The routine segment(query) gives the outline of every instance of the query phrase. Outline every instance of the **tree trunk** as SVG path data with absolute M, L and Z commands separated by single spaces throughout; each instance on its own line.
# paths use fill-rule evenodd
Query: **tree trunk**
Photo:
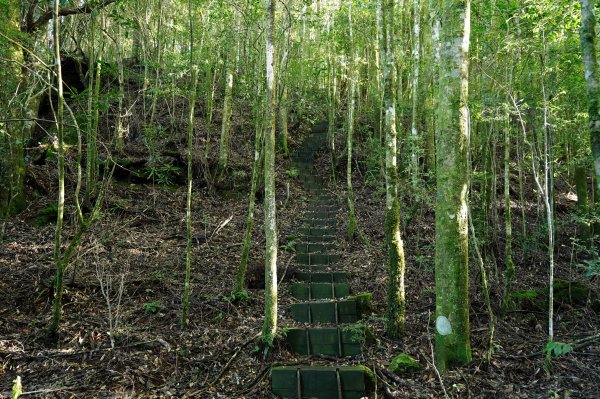
M 192 218 L 192 197 L 193 175 L 193 147 L 194 117 L 198 76 L 198 72 L 196 66 L 192 64 L 191 84 L 190 93 L 190 106 L 188 122 L 187 143 L 187 182 L 186 205 L 186 261 L 184 287 L 182 302 L 182 314 L 180 324 L 182 329 L 187 325 L 187 321 L 189 309 L 190 281 L 191 275 L 192 247 L 193 242 L 192 237 L 193 233 Z
M 419 155 L 420 151 L 419 147 L 418 126 L 418 110 L 419 77 L 420 55 L 420 0 L 413 0 L 413 42 L 412 59 L 413 63 L 412 102 L 411 133 L 411 171 L 412 169 L 411 178 L 413 187 L 415 187 L 419 178 Z
M 273 42 L 276 0 L 265 0 L 267 9 L 265 38 L 266 42 L 266 79 L 267 83 L 266 98 L 266 119 L 267 123 L 264 144 L 264 182 L 265 186 L 264 207 L 264 223 L 266 244 L 265 253 L 265 318 L 262 330 L 262 339 L 266 343 L 271 345 L 277 329 L 277 251 L 278 247 L 276 213 L 275 182 L 275 144 L 276 122 L 276 72 L 274 67 L 275 51 Z
M 222 180 L 224 176 L 228 161 L 230 142 L 231 119 L 233 104 L 233 92 L 234 74 L 236 67 L 237 55 L 230 54 L 226 64 L 225 89 L 222 117 L 221 135 L 220 139 L 219 154 L 217 172 L 217 180 Z M 237 33 L 238 25 L 238 12 L 236 12 L 233 37 L 233 41 L 236 42 L 236 54 L 239 54 L 240 41 Z
M 470 33 L 470 0 L 442 0 L 441 50 L 439 99 L 437 111 L 438 125 L 438 135 L 436 143 L 436 171 L 437 175 L 436 220 L 435 274 L 436 286 L 436 326 L 444 325 L 445 317 L 450 324 L 451 330 L 438 328 L 436 336 L 436 363 L 441 372 L 445 372 L 454 364 L 463 364 L 471 361 L 468 291 L 468 219 L 467 192 L 469 178 L 467 161 L 469 140 L 469 113 L 467 105 L 468 91 L 468 53 Z
M 64 274 L 66 266 L 66 262 L 63 258 L 61 253 L 62 233 L 65 198 L 65 172 L 64 149 L 64 129 L 63 125 L 64 103 L 62 73 L 60 54 L 60 31 L 59 2 L 55 1 L 53 9 L 54 10 L 53 27 L 53 40 L 55 68 L 57 91 L 57 105 L 55 119 L 56 119 L 57 139 L 58 182 L 57 220 L 56 225 L 53 257 L 56 265 L 55 286 L 55 293 L 53 307 L 53 316 L 48 329 L 48 336 L 56 336 L 61 319 L 62 311 L 62 299 L 64 287 Z
M 582 47 L 585 76 L 587 85 L 588 99 L 588 110 L 591 146 L 592 155 L 594 160 L 595 186 L 596 192 L 600 191 L 600 93 L 598 71 L 598 65 L 596 56 L 595 39 L 596 18 L 594 12 L 594 1 L 586 0 L 580 0 L 582 15 L 582 24 L 580 30 L 580 38 Z
M 396 85 L 395 60 L 393 39 L 394 19 L 394 0 L 379 0 L 379 6 L 382 10 L 383 18 L 383 69 L 386 149 L 386 238 L 388 253 L 389 270 L 388 275 L 388 322 L 387 329 L 389 336 L 398 337 L 404 333 L 406 314 L 406 304 L 404 278 L 406 264 L 405 261 L 403 244 L 400 232 L 400 203 L 398 197 L 398 187 L 399 183 L 397 161 L 397 141 L 395 91 Z
M 244 238 L 241 256 L 236 276 L 235 286 L 232 293 L 238 293 L 243 291 L 245 287 L 245 279 L 251 244 L 252 234 L 254 223 L 254 217 L 256 198 L 256 193 L 261 172 L 262 148 L 261 150 L 264 125 L 262 120 L 263 111 L 262 104 L 260 100 L 261 89 L 259 84 L 255 105 L 255 140 L 250 193 L 249 194 L 249 201 L 248 212 L 246 220 Z
M 512 230 L 510 188 L 510 115 L 507 115 L 507 124 L 505 132 L 504 149 L 504 189 L 505 211 L 505 240 L 504 255 L 506 271 L 505 272 L 505 284 L 502 304 L 505 312 L 510 302 L 510 296 L 512 289 L 512 284 L 515 273 L 515 266 L 512 257 Z
M 24 124 L 20 121 L 0 122 L 0 219 L 8 216 L 12 212 L 20 210 L 24 200 L 22 195 L 25 172 L 24 157 Z M 0 114 L 5 118 L 20 119 L 23 105 L 17 96 L 23 83 L 21 67 L 24 61 L 23 51 L 16 42 L 12 45 L 8 44 L 2 50 L 9 62 L 3 62 L 0 71 L 0 77 L 3 83 L 3 87 L 0 93 Z M 20 1 L 11 0 L 0 10 L 7 10 L 1 14 L 4 25 L 0 30 L 9 34 L 15 34 L 20 29 Z
M 352 164 L 354 125 L 354 120 L 357 72 L 356 59 L 354 45 L 352 21 L 352 0 L 350 0 L 348 10 L 348 17 L 350 45 L 349 82 L 350 85 L 348 97 L 348 111 L 347 150 L 347 162 L 346 167 L 347 189 L 348 217 L 348 227 L 347 234 L 349 242 L 353 240 L 356 229 L 356 217 L 352 181 Z

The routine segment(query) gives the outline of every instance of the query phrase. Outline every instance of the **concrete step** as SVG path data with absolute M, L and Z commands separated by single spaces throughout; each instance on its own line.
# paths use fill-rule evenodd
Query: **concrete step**
M 374 398 L 376 383 L 376 377 L 370 369 L 364 366 L 343 366 L 337 367 L 315 366 L 280 366 L 272 368 L 270 373 L 271 385 L 273 394 L 284 398 L 349 399 Z
M 359 320 L 360 318 L 356 300 L 337 300 L 339 301 L 308 302 L 296 303 L 291 305 L 291 311 L 292 317 L 296 322 L 305 323 L 353 323 Z
M 295 273 L 295 280 L 304 282 L 327 283 L 340 283 L 348 281 L 348 273 L 343 271 L 320 271 L 304 270 L 300 270 Z
M 289 349 L 295 353 L 301 355 L 323 355 L 341 357 L 355 356 L 362 353 L 362 349 L 370 333 L 363 327 L 356 327 L 352 326 L 352 328 L 291 328 L 286 331 L 285 341 Z
M 295 299 L 304 300 L 335 299 L 342 298 L 348 296 L 350 292 L 350 286 L 345 283 L 296 283 L 291 286 L 292 295 Z

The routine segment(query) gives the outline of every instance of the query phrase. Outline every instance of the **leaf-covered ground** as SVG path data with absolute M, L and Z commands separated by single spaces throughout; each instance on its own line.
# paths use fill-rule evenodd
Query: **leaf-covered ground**
M 270 398 L 268 371 L 273 364 L 299 364 L 308 361 L 291 355 L 278 341 L 266 357 L 257 350 L 255 337 L 262 325 L 263 291 L 249 288 L 249 297 L 242 301 L 228 300 L 239 260 L 247 205 L 245 183 L 211 195 L 204 187 L 196 187 L 193 203 L 195 240 L 192 268 L 192 302 L 188 328 L 181 332 L 179 325 L 185 256 L 185 187 L 170 188 L 117 181 L 112 184 L 100 220 L 86 236 L 67 276 L 63 321 L 58 343 L 50 343 L 43 339 L 52 301 L 52 256 L 54 225 L 35 227 L 35 217 L 55 199 L 53 162 L 32 170 L 38 186 L 47 185 L 47 196 L 31 201 L 28 209 L 8 221 L 5 240 L 0 247 L 0 385 L 0 396 L 9 397 L 12 381 L 19 375 L 28 398 Z M 375 342 L 366 346 L 364 356 L 339 363 L 361 363 L 377 370 L 379 397 L 442 398 L 600 398 L 600 342 L 587 343 L 546 364 L 542 351 L 546 342 L 546 309 L 525 301 L 496 322 L 491 363 L 486 360 L 489 336 L 489 318 L 483 298 L 478 262 L 472 250 L 470 280 L 473 362 L 440 378 L 432 365 L 434 294 L 434 226 L 433 195 L 421 191 L 418 205 L 408 205 L 402 210 L 406 221 L 403 234 L 407 260 L 408 319 L 405 338 L 395 341 L 384 334 L 386 279 L 384 236 L 384 193 L 381 178 L 365 168 L 369 162 L 359 151 L 354 181 L 359 227 L 365 240 L 345 241 L 345 180 L 339 176 L 331 191 L 339 197 L 339 249 L 347 269 L 352 271 L 353 292 L 374 292 L 374 307 L 366 322 L 375 334 Z M 598 333 L 597 282 L 584 279 L 568 236 L 573 233 L 565 213 L 574 205 L 564 198 L 559 216 L 556 275 L 564 280 L 581 282 L 590 292 L 583 300 L 563 298 L 556 303 L 556 341 L 569 342 Z M 278 162 L 278 223 L 281 248 L 278 262 L 281 275 L 285 275 L 280 288 L 280 326 L 291 326 L 289 284 L 294 271 L 288 244 L 298 226 L 307 198 L 291 175 L 287 161 Z M 514 257 L 517 268 L 515 291 L 545 287 L 547 276 L 544 245 L 516 236 Z M 497 241 L 487 247 L 496 257 L 498 265 L 486 264 L 495 312 L 502 292 L 502 229 L 498 225 Z M 259 203 L 253 237 L 250 277 L 252 284 L 260 284 L 262 273 L 262 211 Z M 395 378 L 385 371 L 392 357 L 404 351 L 425 366 L 418 372 Z M 115 314 L 121 277 L 123 282 L 119 323 L 115 331 L 114 350 L 110 344 L 107 301 L 102 292 L 112 275 L 111 310 Z M 249 176 L 248 159 L 238 160 L 238 176 Z M 323 171 L 329 167 L 330 159 L 323 155 L 319 161 Z M 332 359 L 314 359 L 311 363 L 330 363 Z M 518 215 L 514 217 L 515 230 L 520 229 Z M 535 221 L 534 206 L 527 213 Z M 530 224 L 528 234 L 534 235 L 536 228 Z M 74 233 L 68 226 L 65 237 Z

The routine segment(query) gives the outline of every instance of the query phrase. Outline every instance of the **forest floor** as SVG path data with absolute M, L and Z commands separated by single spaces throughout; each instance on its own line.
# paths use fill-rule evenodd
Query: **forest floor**
M 26 397 L 37 398 L 266 398 L 271 397 L 267 372 L 273 364 L 293 364 L 299 360 L 278 342 L 265 359 L 253 339 L 262 327 L 263 290 L 250 288 L 248 298 L 236 302 L 229 299 L 239 259 L 247 209 L 245 186 L 214 194 L 197 186 L 193 200 L 195 240 L 192 265 L 192 298 L 188 329 L 181 331 L 179 327 L 185 258 L 185 188 L 115 182 L 111 185 L 101 217 L 84 239 L 73 266 L 68 270 L 63 319 L 58 343 L 50 344 L 43 339 L 52 301 L 53 249 L 54 225 L 35 227 L 35 218 L 54 199 L 54 163 L 36 169 L 37 179 L 48 182 L 48 196 L 30 201 L 28 209 L 8 221 L 5 240 L 0 247 L 0 331 L 0 397 L 9 397 L 13 379 L 21 376 Z M 386 276 L 384 238 L 385 199 L 381 184 L 368 184 L 363 167 L 358 169 L 354 181 L 359 227 L 368 241 L 345 242 L 345 180 L 340 177 L 331 191 L 339 197 L 339 249 L 352 279 L 354 292 L 374 292 L 374 307 L 366 322 L 375 334 L 376 342 L 367 346 L 363 356 L 343 363 L 361 363 L 380 371 L 388 366 L 392 357 L 404 351 L 424 365 L 421 371 L 394 379 L 380 372 L 379 397 L 456 398 L 600 398 L 600 343 L 593 342 L 546 363 L 543 351 L 547 338 L 546 308 L 526 300 L 496 322 L 492 362 L 485 361 L 489 337 L 488 316 L 481 288 L 479 266 L 473 255 L 470 274 L 473 362 L 439 378 L 432 364 L 434 293 L 434 225 L 433 196 L 425 193 L 418 205 L 406 210 L 411 216 L 403 232 L 407 261 L 406 289 L 408 301 L 406 337 L 393 341 L 385 336 Z M 566 213 L 575 205 L 564 199 L 558 231 L 556 276 L 562 280 L 576 281 L 588 291 L 584 300 L 564 299 L 556 302 L 555 340 L 568 343 L 598 333 L 600 315 L 591 302 L 598 297 L 598 283 L 584 279 L 573 254 Z M 307 199 L 283 160 L 277 170 L 278 223 L 280 246 L 278 265 L 284 278 L 280 288 L 280 309 L 290 309 L 289 276 L 293 274 L 287 242 L 298 226 Z M 547 272 L 545 248 L 516 236 L 514 254 L 517 272 L 514 290 L 544 289 Z M 249 275 L 253 287 L 260 284 L 264 243 L 261 203 L 257 208 Z M 121 281 L 120 320 L 115 332 L 115 349 L 110 347 L 107 300 L 101 292 L 109 281 L 112 312 L 116 312 Z M 502 265 L 488 270 L 495 312 L 502 289 Z M 280 311 L 280 325 L 291 325 L 291 315 Z M 319 161 L 326 171 L 330 161 L 324 154 Z M 518 215 L 514 217 L 516 232 L 520 227 Z M 534 206 L 527 213 L 536 221 Z M 68 226 L 65 236 L 70 238 L 74 231 Z

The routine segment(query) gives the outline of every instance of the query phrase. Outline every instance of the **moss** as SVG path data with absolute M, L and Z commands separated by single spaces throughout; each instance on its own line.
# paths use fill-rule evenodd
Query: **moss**
M 372 307 L 372 293 L 362 293 L 360 294 L 356 294 L 358 295 L 348 297 L 348 300 L 355 300 L 357 304 L 357 308 L 359 315 L 364 314 L 370 311 Z
M 576 304 L 585 304 L 588 297 L 589 291 L 586 287 L 581 284 L 576 282 L 572 282 L 561 280 L 555 280 L 554 285 L 554 298 L 555 302 L 571 303 Z
M 402 353 L 393 358 L 391 364 L 390 362 L 389 370 L 394 373 L 398 375 L 405 373 L 415 372 L 420 370 L 423 366 L 416 360 L 409 355 Z
M 35 227 L 41 228 L 56 221 L 57 217 L 58 208 L 56 203 L 50 203 L 49 205 L 38 213 L 34 219 L 33 223 Z
M 580 283 L 576 282 L 571 282 L 558 279 L 554 281 L 554 301 L 556 304 L 565 303 L 584 305 L 587 301 L 589 293 L 589 289 Z M 548 287 L 544 287 L 533 290 L 516 291 L 511 294 L 511 297 L 517 307 L 521 309 L 529 309 L 534 308 L 545 309 L 548 301 Z

